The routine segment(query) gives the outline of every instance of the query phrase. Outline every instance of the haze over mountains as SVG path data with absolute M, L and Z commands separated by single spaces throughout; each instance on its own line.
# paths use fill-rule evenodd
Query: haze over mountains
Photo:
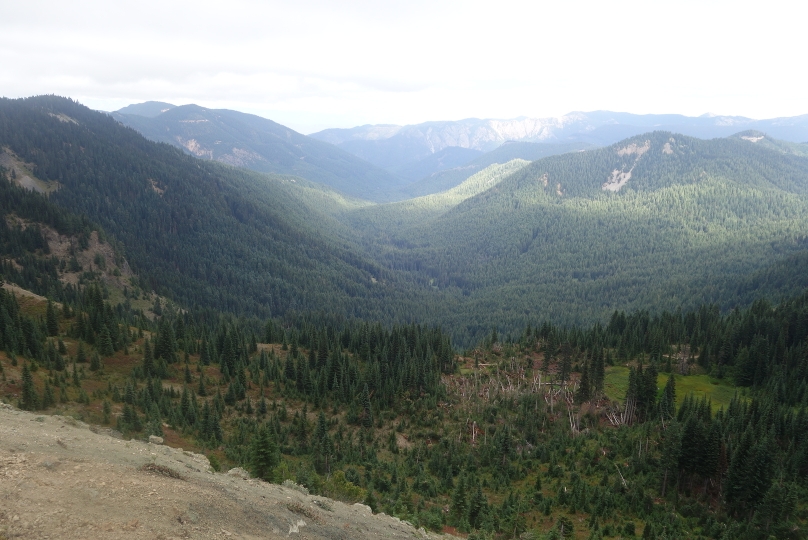
M 509 120 L 474 119 L 428 122 L 412 126 L 369 125 L 346 129 L 329 129 L 306 136 L 266 119 L 234 111 L 206 109 L 195 105 L 176 106 L 161 102 L 146 102 L 125 107 L 113 113 L 113 117 L 153 140 L 178 146 L 193 155 L 259 171 L 297 175 L 329 186 L 351 196 L 374 201 L 401 200 L 453 188 L 465 179 L 489 165 L 515 159 L 533 160 L 553 155 L 605 146 L 631 136 L 650 131 L 668 131 L 705 139 L 728 136 L 746 130 L 759 131 L 787 143 L 808 142 L 808 116 L 760 120 L 731 116 L 638 115 L 605 111 L 571 113 L 557 118 L 521 118 Z
M 508 120 L 484 119 L 468 119 L 457 121 L 431 122 L 407 126 L 371 125 L 345 129 L 325 129 L 310 136 L 334 144 L 382 166 L 395 166 L 394 159 L 402 159 L 402 154 L 391 157 L 387 163 L 374 156 L 384 154 L 380 149 L 400 148 L 426 155 L 453 146 L 484 151 L 492 150 L 506 141 L 551 142 L 564 142 L 581 141 L 601 146 L 607 145 L 637 134 L 655 130 L 675 132 L 700 138 L 725 137 L 740 131 L 750 129 L 762 131 L 776 138 L 793 142 L 808 142 L 808 115 L 794 117 L 758 120 L 735 116 L 704 115 L 696 117 L 673 114 L 655 114 L 643 115 L 606 111 L 575 112 L 556 118 L 520 118 Z
M 373 200 L 385 200 L 387 192 L 404 184 L 398 177 L 334 146 L 300 134 L 284 126 L 260 117 L 229 110 L 213 110 L 193 105 L 174 106 L 166 103 L 149 102 L 126 107 L 111 114 L 115 119 L 132 128 L 151 140 L 174 145 L 197 157 L 221 162 L 232 166 L 248 168 L 256 171 L 295 175 L 330 186 L 348 195 Z

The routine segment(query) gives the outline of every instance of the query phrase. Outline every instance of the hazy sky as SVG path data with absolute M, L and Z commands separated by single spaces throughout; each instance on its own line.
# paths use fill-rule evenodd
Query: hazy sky
M 368 123 L 416 123 L 429 120 L 557 116 L 575 110 L 610 109 L 637 113 L 728 114 L 762 118 L 808 114 L 808 77 L 804 69 L 805 29 L 798 2 L 622 1 L 485 2 L 461 1 L 229 1 L 208 2 L 0 0 L 0 95 L 12 98 L 49 93 L 72 97 L 93 108 L 112 111 L 130 103 L 155 100 L 234 109 L 265 116 L 306 133 L 327 127 L 347 127 Z

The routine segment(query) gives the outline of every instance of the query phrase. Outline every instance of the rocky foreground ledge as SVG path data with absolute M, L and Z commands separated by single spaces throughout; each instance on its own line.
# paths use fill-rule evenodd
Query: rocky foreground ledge
M 291 486 L 276 485 L 249 478 L 237 469 L 227 473 L 213 473 L 205 456 L 149 442 L 125 441 L 68 417 L 30 414 L 0 403 L 0 539 L 89 539 L 146 538 L 150 539 L 203 538 L 255 539 L 262 538 L 339 539 L 387 538 L 418 539 L 441 537 L 384 514 L 373 515 L 368 507 L 360 504 L 352 505 L 306 494 Z

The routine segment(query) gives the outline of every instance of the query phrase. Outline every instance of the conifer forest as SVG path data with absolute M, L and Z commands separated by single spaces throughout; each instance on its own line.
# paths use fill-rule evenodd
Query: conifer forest
M 158 435 L 168 444 L 203 453 L 217 472 L 240 466 L 266 482 L 289 482 L 318 495 L 367 506 L 426 529 L 474 539 L 771 539 L 805 539 L 808 513 L 808 158 L 734 137 L 704 140 L 658 130 L 613 144 L 529 161 L 515 156 L 478 169 L 446 190 L 396 202 L 370 202 L 302 177 L 246 170 L 194 157 L 168 144 L 152 142 L 109 116 L 55 95 L 0 102 L 0 399 L 24 410 L 75 417 L 139 440 Z

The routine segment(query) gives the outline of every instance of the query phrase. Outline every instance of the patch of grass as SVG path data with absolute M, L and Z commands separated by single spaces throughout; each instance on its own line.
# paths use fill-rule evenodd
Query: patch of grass
M 611 367 L 607 367 L 604 382 L 604 392 L 610 400 L 623 402 L 628 388 L 628 382 L 629 368 L 622 366 L 615 366 Z
M 687 376 L 675 375 L 675 381 L 677 400 L 677 405 L 681 404 L 687 395 L 692 394 L 696 399 L 700 400 L 705 397 L 711 400 L 713 412 L 717 411 L 721 407 L 727 408 L 738 389 L 725 380 L 718 380 L 706 375 L 695 375 Z M 658 378 L 658 385 L 661 390 L 667 383 L 669 374 L 660 374 Z
M 691 375 L 687 376 L 675 375 L 676 386 L 677 404 L 681 405 L 687 395 L 693 394 L 699 400 L 705 397 L 711 400 L 713 411 L 717 411 L 721 407 L 727 408 L 737 390 L 732 384 L 725 380 L 718 380 L 706 375 Z M 617 401 L 624 400 L 628 387 L 629 368 L 622 366 L 607 367 L 604 383 L 604 392 L 609 399 Z M 669 374 L 663 373 L 658 375 L 657 386 L 661 391 L 667 383 Z

